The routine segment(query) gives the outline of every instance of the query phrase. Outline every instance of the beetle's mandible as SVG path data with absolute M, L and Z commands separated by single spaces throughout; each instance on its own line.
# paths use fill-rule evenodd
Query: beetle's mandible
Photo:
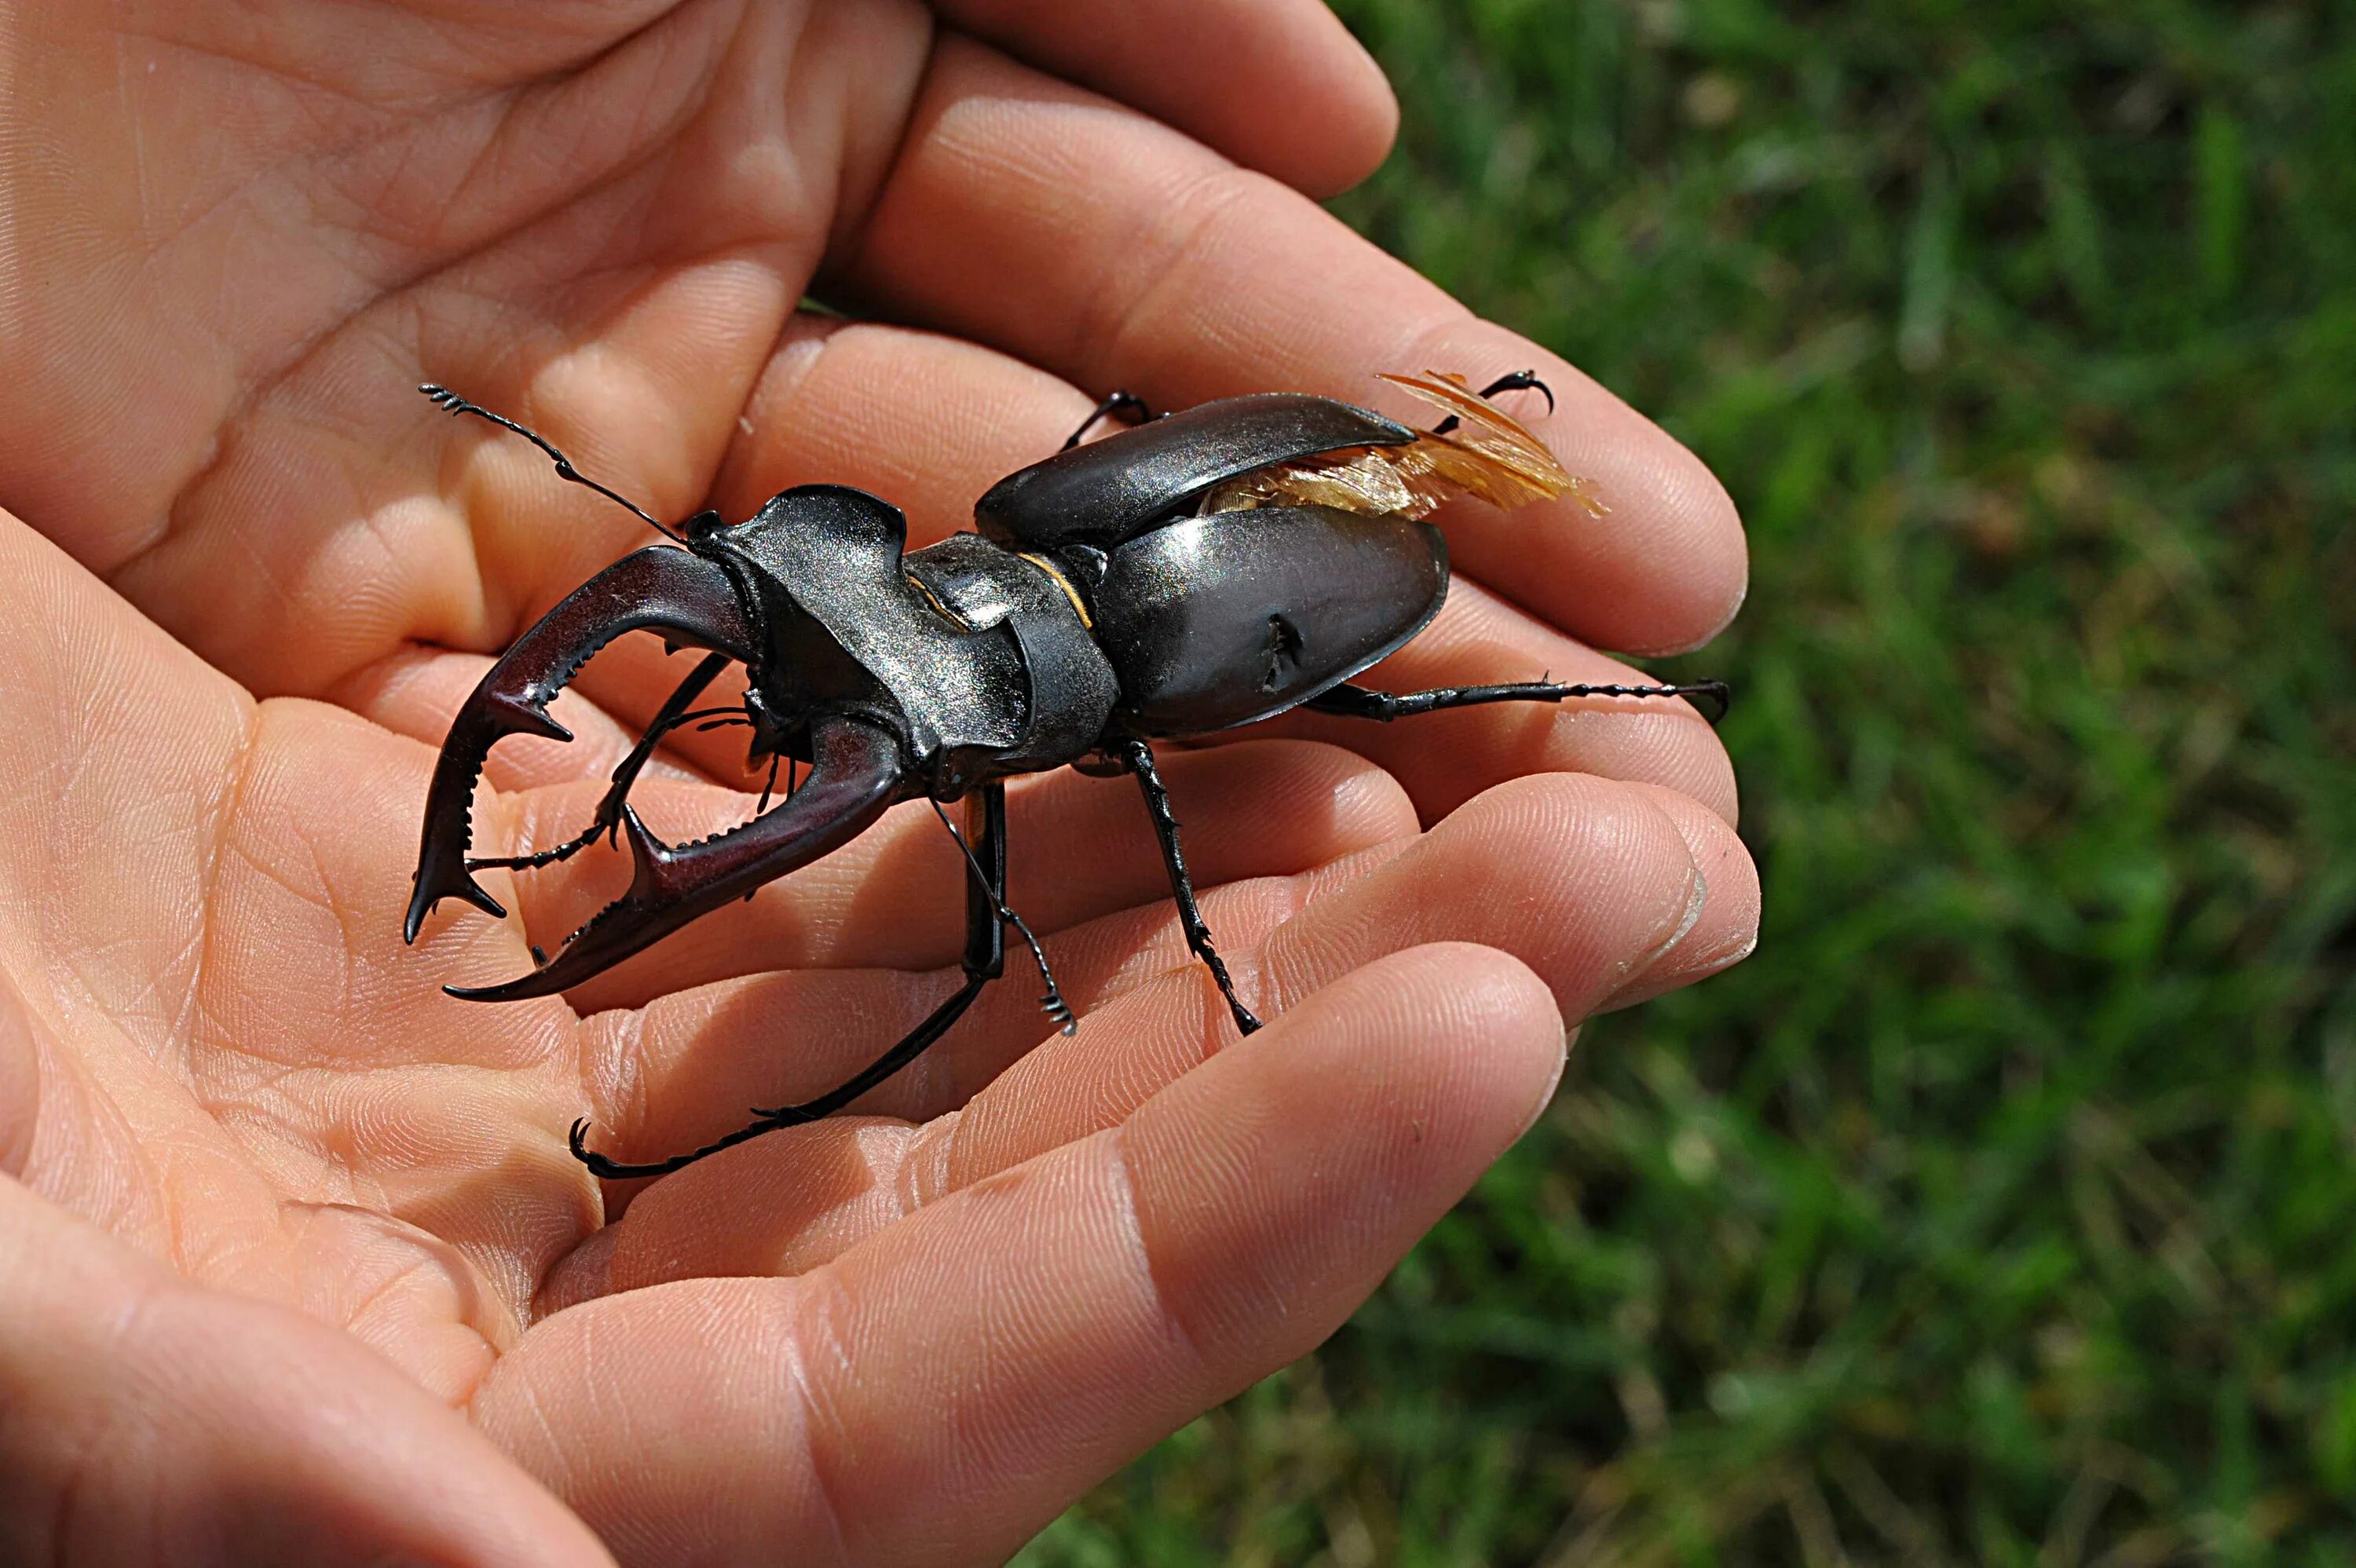
M 1135 775 L 1157 833 L 1183 932 L 1246 1033 L 1260 1026 L 1238 998 L 1199 911 L 1151 742 L 1245 726 L 1298 707 L 1379 721 L 1483 702 L 1696 697 L 1723 712 L 1723 684 L 1625 686 L 1527 682 L 1387 695 L 1350 683 L 1430 624 L 1449 587 L 1448 551 L 1427 514 L 1462 492 L 1505 507 L 1564 495 L 1602 510 L 1536 438 L 1489 400 L 1545 385 L 1525 371 L 1475 389 L 1452 374 L 1384 378 L 1447 411 L 1424 432 L 1333 398 L 1273 392 L 1210 402 L 1079 444 L 1098 421 L 1144 407 L 1117 392 L 1055 454 L 1001 481 L 976 504 L 978 530 L 906 553 L 905 517 L 884 500 L 842 485 L 790 488 L 734 526 L 706 510 L 675 530 L 579 472 L 539 434 L 433 385 L 420 389 L 452 413 L 480 415 L 540 445 L 563 475 L 626 506 L 673 541 L 627 555 L 558 603 L 488 670 L 452 723 L 430 785 L 406 937 L 447 897 L 503 916 L 475 872 L 547 867 L 605 837 L 626 838 L 636 871 L 630 887 L 520 978 L 451 994 L 486 1002 L 546 996 L 580 984 L 690 923 L 844 845 L 900 801 L 967 802 L 963 850 L 969 894 L 962 986 L 904 1039 L 830 1094 L 770 1112 L 708 1147 L 651 1165 L 623 1165 L 585 1148 L 586 1123 L 573 1126 L 572 1149 L 601 1177 L 658 1176 L 764 1132 L 827 1115 L 889 1077 L 943 1035 L 1004 966 L 1006 928 L 1018 931 L 1041 968 L 1046 1012 L 1069 1033 L 1075 1022 L 1028 928 L 1006 904 L 1006 778 L 1072 764 Z M 571 739 L 548 705 L 599 647 L 639 628 L 706 654 L 653 718 L 581 836 L 545 851 L 498 859 L 469 858 L 472 795 L 492 745 L 510 734 Z M 659 842 L 626 801 L 632 783 L 670 731 L 715 717 L 695 701 L 733 661 L 746 667 L 748 689 L 724 719 L 750 727 L 750 761 L 799 781 L 745 825 L 692 845 Z

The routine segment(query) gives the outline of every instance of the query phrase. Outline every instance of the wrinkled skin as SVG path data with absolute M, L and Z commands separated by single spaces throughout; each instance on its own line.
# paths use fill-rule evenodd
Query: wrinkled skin
M 447 910 L 408 951 L 398 929 L 433 743 L 493 650 L 641 533 L 623 512 L 557 485 L 530 449 L 440 417 L 408 389 L 429 379 L 539 424 L 598 476 L 675 517 L 710 496 L 734 517 L 791 482 L 848 481 L 904 504 L 919 544 L 963 524 L 975 494 L 1053 445 L 1112 384 L 1166 407 L 1267 387 L 1373 400 L 1377 368 L 1539 369 L 1561 401 L 1537 427 L 1614 507 L 1600 527 L 1569 508 L 1447 517 L 1461 584 L 1437 625 L 1376 674 L 1383 685 L 1627 677 L 1597 646 L 1661 650 L 1706 638 L 1740 601 L 1743 548 L 1723 494 L 1688 455 L 1569 368 L 1462 309 L 1331 221 L 1310 201 L 1371 167 L 1392 128 L 1380 76 L 1307 0 L 943 0 L 934 10 L 881 1 L 25 0 L 0 16 L 0 1557 L 67 1563 L 421 1560 L 460 1563 L 795 1562 L 991 1561 L 1160 1435 L 1318 1342 L 1540 1109 L 1560 1067 L 1565 1022 L 1701 977 L 1748 952 L 1758 908 L 1724 753 L 1688 709 L 1478 709 L 1382 728 L 1311 717 L 1164 763 L 1214 925 L 1267 1029 L 1241 1043 L 1177 936 L 1144 815 L 1128 784 L 1053 774 L 1015 791 L 1013 902 L 1049 940 L 1082 1029 L 1055 1038 L 1016 969 L 933 1055 L 841 1119 L 760 1139 L 641 1190 L 599 1188 L 562 1148 L 577 1115 L 623 1159 L 671 1151 L 834 1083 L 949 988 L 961 919 L 959 866 L 928 815 L 902 810 L 850 848 L 561 999 L 472 1008 L 436 987 L 502 977 L 616 890 L 610 854 L 491 887 L 517 913 L 504 924 Z M 480 809 L 488 849 L 567 837 L 678 667 L 620 646 L 558 709 L 579 741 L 510 743 Z M 659 830 L 705 832 L 751 809 L 722 736 L 691 738 L 640 792 Z M 875 324 L 797 314 L 813 286 Z

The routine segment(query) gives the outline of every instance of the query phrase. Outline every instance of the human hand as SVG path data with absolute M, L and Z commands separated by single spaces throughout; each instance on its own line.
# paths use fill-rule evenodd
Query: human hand
M 1541 1108 L 1561 1063 L 1562 1018 L 1718 966 L 1745 942 L 1756 907 L 1726 869 L 1739 850 L 1718 817 L 1674 791 L 1556 774 L 1494 784 L 1422 837 L 1403 792 L 1355 754 L 1300 741 L 1241 743 L 1251 788 L 1215 753 L 1178 753 L 1168 767 L 1244 989 L 1275 1021 L 1241 1043 L 1171 926 L 1155 849 L 1124 782 L 1055 773 L 1016 788 L 1013 835 L 1038 848 L 1027 902 L 1086 1020 L 1076 1039 L 1053 1038 L 1019 987 L 997 987 L 948 1040 L 849 1115 L 767 1136 L 608 1203 L 563 1147 L 566 1125 L 586 1110 L 625 1157 L 694 1144 L 763 1104 L 822 1088 L 945 990 L 958 942 L 954 850 L 915 806 L 785 885 L 753 930 L 720 922 L 691 963 L 736 976 L 581 1018 L 561 998 L 488 1009 L 442 996 L 435 981 L 488 979 L 522 963 L 517 923 L 441 919 L 413 953 L 396 929 L 430 750 L 335 707 L 294 699 L 256 704 L 27 530 L 0 518 L 0 577 L 16 586 L 0 640 L 0 1556 L 78 1563 L 287 1561 L 401 1554 L 479 1563 L 583 1562 L 590 1546 L 532 1477 L 631 1562 L 767 1560 L 787 1546 L 854 1562 L 993 1560 L 1154 1438 L 1319 1341 Z M 494 834 L 587 801 L 587 782 L 489 801 Z M 655 787 L 672 816 L 744 809 L 734 791 L 674 778 Z M 523 901 L 526 928 L 613 876 L 610 859 Z
M 943 987 L 960 874 L 934 829 L 905 822 L 627 966 L 564 1003 L 469 1010 L 433 984 L 503 977 L 613 891 L 611 863 L 581 866 L 523 889 L 519 931 L 436 924 L 420 955 L 394 944 L 425 753 L 372 725 L 302 703 L 259 709 L 13 536 L 10 549 L 70 589 L 27 600 L 29 676 L 4 774 L 27 819 L 8 848 L 9 948 L 44 1094 L 12 1170 L 60 1207 L 130 1241 L 262 1338 L 285 1322 L 236 1297 L 289 1304 L 384 1354 L 426 1400 L 379 1416 L 484 1481 L 481 1510 L 575 1561 L 480 1445 L 445 1445 L 427 1416 L 458 1406 L 629 1557 L 728 1556 L 839 1531 L 845 1557 L 991 1556 L 1170 1425 L 1320 1338 L 1527 1117 L 1553 1072 L 1555 1021 L 1684 981 L 1740 955 L 1757 910 L 1722 752 L 1690 714 L 1453 714 L 1367 734 L 1303 718 L 1283 732 L 1347 740 L 1398 778 L 1298 738 L 1171 758 L 1167 770 L 1246 992 L 1285 1019 L 1228 1051 L 1169 924 L 1150 839 L 1127 790 L 1064 775 L 1016 796 L 1016 895 L 1094 1026 L 1059 1044 L 1012 987 L 860 1118 L 771 1137 L 659 1186 L 612 1227 L 560 1136 L 585 1108 L 623 1158 L 687 1147 L 764 1104 L 824 1085 Z M 1719 491 L 1691 460 L 1574 372 L 1466 315 L 1290 193 L 1162 128 L 891 9 L 584 5 L 540 8 L 527 35 L 486 5 L 247 9 L 147 12 L 192 35 L 151 49 L 62 5 L 11 14 L 27 78 L 1 112 L 0 169 L 25 238 L 0 283 L 6 497 L 188 643 L 259 691 L 325 694 L 391 730 L 430 740 L 494 648 L 632 539 L 626 517 L 574 504 L 529 453 L 454 436 L 406 388 L 436 378 L 545 425 L 598 475 L 677 516 L 710 492 L 732 513 L 804 478 L 862 483 L 908 507 L 916 543 L 954 528 L 987 482 L 1050 448 L 1092 400 L 1066 381 L 1129 384 L 1162 406 L 1272 385 L 1366 397 L 1373 368 L 1538 367 L 1565 396 L 1546 433 L 1615 506 L 1609 532 L 1533 513 L 1448 522 L 1464 583 L 1386 680 L 1613 679 L 1618 667 L 1562 635 L 1649 649 L 1706 635 L 1740 596 L 1740 544 Z M 1066 43 L 999 6 L 996 35 L 1289 178 L 1344 184 L 1387 135 L 1387 101 L 1310 8 L 1242 5 L 1121 12 L 1145 33 Z M 570 749 L 519 742 L 495 760 L 486 823 L 515 846 L 570 836 L 624 740 L 670 684 L 659 657 L 619 651 L 591 669 Z M 742 816 L 743 796 L 680 775 L 657 782 L 657 826 Z M 820 263 L 826 288 L 925 331 L 790 314 Z M 162 845 L 223 847 L 166 876 Z

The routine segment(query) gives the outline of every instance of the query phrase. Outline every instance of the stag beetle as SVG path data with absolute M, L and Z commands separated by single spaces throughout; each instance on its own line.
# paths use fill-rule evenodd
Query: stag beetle
M 872 494 L 823 483 L 787 489 L 735 526 L 705 509 L 676 530 L 580 472 L 545 438 L 435 385 L 420 389 L 450 413 L 478 415 L 535 443 L 564 477 L 620 503 L 669 539 L 603 570 L 546 613 L 487 673 L 455 719 L 432 778 L 405 935 L 412 943 L 438 901 L 454 896 L 497 918 L 505 912 L 473 873 L 547 867 L 596 841 L 626 839 L 635 867 L 631 886 L 520 978 L 450 994 L 486 1002 L 546 996 L 577 985 L 682 926 L 844 845 L 901 800 L 926 798 L 962 851 L 969 876 L 962 986 L 904 1039 L 830 1094 L 774 1110 L 705 1148 L 654 1164 L 625 1165 L 587 1150 L 585 1120 L 572 1128 L 572 1151 L 602 1178 L 660 1175 L 766 1131 L 827 1115 L 892 1075 L 943 1035 L 1004 966 L 1006 927 L 1020 933 L 1042 972 L 1044 1010 L 1068 1034 L 1076 1026 L 1035 937 L 1006 903 L 1006 778 L 1070 765 L 1136 777 L 1160 842 L 1183 933 L 1245 1033 L 1260 1024 L 1239 999 L 1201 915 L 1151 741 L 1229 730 L 1300 708 L 1380 721 L 1479 703 L 1600 697 L 1701 698 L 1723 713 L 1723 684 L 1629 686 L 1529 682 L 1387 695 L 1349 681 L 1416 635 L 1440 610 L 1450 579 L 1443 537 L 1423 517 L 1460 491 L 1507 507 L 1568 494 L 1600 517 L 1603 510 L 1534 436 L 1488 400 L 1508 390 L 1552 391 L 1527 371 L 1475 390 L 1456 375 L 1383 378 L 1448 411 L 1423 432 L 1336 399 L 1284 392 L 1228 398 L 1149 421 L 1139 400 L 1116 392 L 1050 457 L 999 481 L 976 504 L 978 530 L 906 553 L 904 514 Z M 471 796 L 491 746 L 510 734 L 571 739 L 547 705 L 599 647 L 637 628 L 705 652 L 625 757 L 586 831 L 552 849 L 498 859 L 469 859 Z M 701 720 L 749 726 L 749 763 L 767 763 L 769 781 L 751 822 L 697 843 L 660 843 L 626 801 L 632 783 L 668 732 Z M 741 708 L 697 709 L 696 700 L 733 661 L 749 673 Z M 1141 421 L 1084 446 L 1090 428 L 1121 413 Z M 966 801 L 967 831 L 951 824 L 940 803 Z M 790 768 L 785 799 L 768 809 L 780 762 Z

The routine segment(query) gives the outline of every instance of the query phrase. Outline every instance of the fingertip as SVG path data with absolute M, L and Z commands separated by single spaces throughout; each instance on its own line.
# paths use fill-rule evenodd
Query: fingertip
M 1698 456 L 1653 422 L 1612 398 L 1611 406 L 1574 393 L 1562 413 L 1541 422 L 1538 428 L 1572 472 L 1595 478 L 1609 511 L 1598 521 L 1574 511 L 1557 513 L 1575 534 L 1565 541 L 1567 564 L 1580 579 L 1553 590 L 1562 600 L 1553 618 L 1573 626 L 1590 644 L 1636 656 L 1682 653 L 1708 642 L 1732 620 L 1747 592 L 1749 551 L 1739 511 L 1722 482 Z
M 1570 1036 L 1551 988 L 1532 967 L 1507 951 L 1470 942 L 1433 943 L 1387 957 L 1359 972 L 1369 985 L 1393 985 L 1419 1013 L 1403 1019 L 1423 1048 L 1473 1052 L 1477 1068 L 1492 1085 L 1500 1109 L 1517 1104 L 1526 1107 L 1499 1147 L 1500 1152 L 1532 1124 L 1551 1100 L 1567 1061 Z
M 1667 817 L 1636 787 L 1580 773 L 1547 773 L 1505 781 L 1468 801 L 1373 876 L 1310 907 L 1269 938 L 1262 980 L 1280 997 L 1309 991 L 1323 976 L 1380 954 L 1438 940 L 1467 940 L 1510 952 L 1543 976 L 1566 1018 L 1582 1018 L 1670 944 L 1686 923 L 1697 871 L 1685 842 Z
M 1627 1007 L 1719 973 L 1744 960 L 1757 946 L 1762 911 L 1762 885 L 1754 860 L 1729 821 L 1707 806 L 1676 791 L 1640 784 L 1629 786 L 1643 792 L 1684 838 L 1702 881 L 1704 903 L 1697 918 L 1676 942 L 1601 1005 L 1609 1009 Z
M 1134 0 L 1087 9 L 1084 17 L 1058 0 L 935 0 L 955 29 L 936 56 L 969 64 L 972 51 L 959 33 L 1048 76 L 1087 89 L 1173 128 L 1232 161 L 1315 197 L 1335 194 L 1365 178 L 1387 155 L 1399 124 L 1398 106 L 1380 66 L 1321 0 Z
M 1410 1163 L 1461 1157 L 1467 1180 L 1520 1135 L 1551 1094 L 1567 1058 L 1568 1034 L 1552 990 L 1532 968 L 1507 951 L 1470 942 L 1442 940 L 1378 956 L 1306 997 L 1146 1104 L 1130 1122 L 1132 1136 L 1183 1126 L 1198 1143 L 1207 1126 L 1238 1125 L 1213 1106 L 1227 1097 L 1269 1108 L 1262 1117 L 1286 1125 L 1284 1165 L 1323 1140 L 1382 1140 L 1402 1130 Z
M 1301 139 L 1292 146 L 1271 149 L 1263 169 L 1310 196 L 1323 199 L 1350 189 L 1369 176 L 1386 160 L 1396 143 L 1402 116 L 1398 98 L 1382 66 L 1339 18 L 1321 5 L 1317 7 L 1326 36 L 1318 53 L 1327 75 L 1322 137 Z

